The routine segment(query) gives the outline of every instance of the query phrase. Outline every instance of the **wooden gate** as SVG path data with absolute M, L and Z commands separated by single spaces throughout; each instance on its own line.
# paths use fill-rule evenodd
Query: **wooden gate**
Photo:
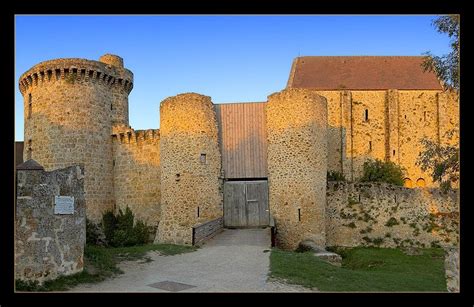
M 224 183 L 224 227 L 260 227 L 269 225 L 268 189 L 268 182 L 265 180 L 261 180 L 257 181 L 229 181 Z

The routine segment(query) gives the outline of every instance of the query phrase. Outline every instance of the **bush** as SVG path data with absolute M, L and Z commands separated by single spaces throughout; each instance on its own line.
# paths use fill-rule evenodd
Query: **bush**
M 397 225 L 399 225 L 399 223 L 397 219 L 393 217 L 392 217 L 386 222 L 385 226 L 390 227 Z
M 327 181 L 346 181 L 345 177 L 344 176 L 341 172 L 333 171 L 328 171 L 327 174 Z
M 103 214 L 102 223 L 104 233 L 106 241 L 109 245 L 113 240 L 115 231 L 117 227 L 117 218 L 112 211 L 107 211 L 107 212 Z
M 365 162 L 363 166 L 363 175 L 359 181 L 366 182 L 384 182 L 400 186 L 403 186 L 404 182 L 404 170 L 398 165 L 390 161 L 385 162 L 377 159 L 376 161 L 370 160 Z
M 91 245 L 99 245 L 101 240 L 100 239 L 100 230 L 98 225 L 93 223 L 93 222 L 86 218 L 86 244 Z
M 120 208 L 118 215 L 114 216 L 113 212 L 106 212 L 103 216 L 103 226 L 107 244 L 114 247 L 122 247 L 127 246 L 140 245 L 149 243 L 150 229 L 143 221 L 137 221 L 134 223 L 135 218 L 133 212 L 127 207 L 124 213 Z

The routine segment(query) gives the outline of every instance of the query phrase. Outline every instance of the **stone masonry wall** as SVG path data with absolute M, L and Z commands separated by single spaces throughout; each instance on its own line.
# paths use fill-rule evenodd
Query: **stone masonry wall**
M 342 172 L 348 180 L 355 180 L 362 175 L 363 163 L 368 159 L 376 159 L 392 161 L 400 165 L 406 169 L 406 187 L 433 186 L 430 174 L 422 171 L 416 164 L 417 157 L 423 148 L 419 140 L 426 138 L 445 144 L 458 144 L 459 136 L 455 135 L 450 139 L 445 136 L 445 132 L 459 126 L 459 113 L 457 97 L 451 93 L 432 90 L 395 90 L 351 91 L 342 89 L 334 91 L 313 91 L 327 99 L 328 103 L 328 170 Z
M 84 166 L 71 166 L 66 168 L 48 172 L 40 170 L 17 170 L 17 196 L 15 220 L 15 278 L 17 279 L 43 282 L 64 275 L 69 275 L 83 271 L 83 256 L 85 240 L 86 214 L 84 187 Z M 74 196 L 74 214 L 62 215 L 54 214 L 54 196 Z
M 269 199 L 270 211 L 275 220 L 277 229 L 277 246 L 286 249 L 295 249 L 302 240 L 309 239 L 324 247 L 326 238 L 325 225 L 326 187 L 327 161 L 327 106 L 325 98 L 307 90 L 299 89 L 288 89 L 269 96 L 266 108 L 266 114 L 268 145 L 268 167 Z
M 160 190 L 160 139 L 159 130 L 137 130 L 129 129 L 129 130 L 112 135 L 114 156 L 113 163 L 114 185 L 114 194 L 117 211 L 119 208 L 124 211 L 127 206 L 131 209 L 134 214 L 136 219 L 141 220 L 152 226 L 157 226 L 160 219 L 160 199 L 161 195 Z
M 223 216 L 221 185 L 219 178 L 221 171 L 221 155 L 219 149 L 217 124 L 215 110 L 210 98 L 193 92 L 170 97 L 162 101 L 160 109 L 161 126 L 160 130 L 161 182 L 161 218 L 157 235 L 158 241 L 163 242 L 182 244 L 192 244 L 192 227 L 198 224 L 206 222 Z
M 113 209 L 113 162 L 111 137 L 113 122 L 113 110 L 117 95 L 122 96 L 124 102 L 132 88 L 133 74 L 126 69 L 99 62 L 80 59 L 59 59 L 40 63 L 23 74 L 20 79 L 20 89 L 24 98 L 25 134 L 24 160 L 34 159 L 44 166 L 45 170 L 52 170 L 84 162 L 86 170 L 84 183 L 86 196 L 87 216 L 97 222 L 104 211 Z M 124 123 L 123 115 L 120 122 Z
M 423 188 L 410 189 L 383 183 L 359 183 L 329 182 L 327 190 L 326 226 L 328 246 L 343 246 L 350 247 L 362 245 L 389 247 L 400 247 L 413 246 L 417 247 L 446 246 L 458 245 L 459 239 L 459 211 L 456 192 L 444 194 L 437 189 Z

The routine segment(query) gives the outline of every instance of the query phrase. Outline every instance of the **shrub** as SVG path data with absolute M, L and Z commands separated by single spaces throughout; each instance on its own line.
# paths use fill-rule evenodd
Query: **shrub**
M 399 223 L 396 218 L 392 217 L 386 222 L 385 226 L 390 227 L 394 226 L 395 225 L 399 225 Z
M 370 160 L 365 162 L 363 166 L 363 175 L 359 181 L 366 182 L 384 182 L 400 186 L 403 186 L 404 182 L 404 170 L 398 165 L 390 161 L 385 162 L 377 159 L 378 160 Z
M 99 245 L 100 243 L 100 231 L 99 226 L 88 219 L 86 217 L 86 244 L 91 245 Z
M 345 177 L 344 176 L 341 172 L 333 171 L 328 171 L 327 174 L 327 181 L 346 181 Z
M 107 244 L 114 247 L 120 247 L 145 244 L 149 243 L 150 229 L 143 221 L 137 221 L 134 223 L 135 218 L 133 212 L 127 207 L 124 213 L 120 208 L 117 216 L 112 213 L 114 212 L 106 212 L 103 216 L 103 225 L 106 238 Z
M 107 244 L 110 244 L 113 240 L 116 228 L 117 228 L 117 218 L 112 211 L 108 211 L 103 214 L 103 216 L 102 221 L 104 234 Z

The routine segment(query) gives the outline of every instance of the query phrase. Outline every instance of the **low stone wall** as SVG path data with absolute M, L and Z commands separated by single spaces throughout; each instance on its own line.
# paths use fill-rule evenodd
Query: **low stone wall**
M 39 169 L 31 170 L 17 170 L 17 196 L 15 222 L 15 278 L 21 280 L 38 281 L 42 283 L 47 280 L 54 279 L 62 275 L 69 275 L 83 271 L 83 255 L 86 236 L 85 232 L 86 218 L 86 212 L 84 190 L 84 166 L 72 166 L 66 168 L 48 172 Z M 55 196 L 74 196 L 74 209 L 73 214 L 55 214 Z
M 223 229 L 223 217 L 216 219 L 193 227 L 193 245 L 196 245 L 202 242 L 211 238 L 215 235 L 221 230 Z
M 455 247 L 446 248 L 445 265 L 445 272 L 447 287 L 448 292 L 460 292 L 459 282 L 460 284 L 459 277 L 459 249 Z
M 457 246 L 459 241 L 459 211 L 456 192 L 451 192 L 444 194 L 437 189 L 412 189 L 381 183 L 361 183 L 329 182 L 327 189 L 326 223 L 327 239 L 327 246 L 345 246 L 350 247 L 359 246 L 404 247 L 411 246 L 420 247 L 443 246 Z

